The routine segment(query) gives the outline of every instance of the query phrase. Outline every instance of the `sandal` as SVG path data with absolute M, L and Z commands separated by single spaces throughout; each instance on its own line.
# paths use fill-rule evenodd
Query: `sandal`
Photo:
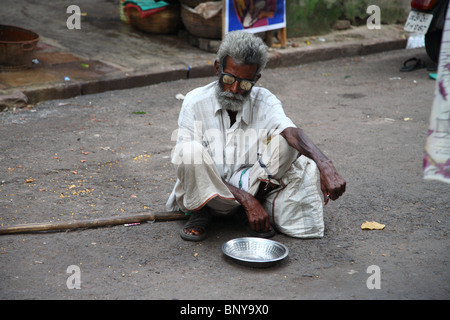
M 403 63 L 403 65 L 400 69 L 401 72 L 408 72 L 426 67 L 426 64 L 419 59 L 415 58 L 410 58 Z
M 180 235 L 182 239 L 189 241 L 203 241 L 206 237 L 206 229 L 209 224 L 211 220 L 211 214 L 206 210 L 202 210 L 196 213 L 193 213 L 182 229 L 180 231 Z M 190 228 L 194 228 L 200 231 L 199 235 L 188 233 L 187 234 L 185 230 Z

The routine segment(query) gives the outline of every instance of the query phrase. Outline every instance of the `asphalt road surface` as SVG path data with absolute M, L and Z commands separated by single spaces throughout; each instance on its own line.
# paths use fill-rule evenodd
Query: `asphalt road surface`
M 325 234 L 322 239 L 300 240 L 277 234 L 273 239 L 286 245 L 290 251 L 289 258 L 270 268 L 257 269 L 239 265 L 223 257 L 220 246 L 227 240 L 247 235 L 244 226 L 236 226 L 234 220 L 216 220 L 208 231 L 208 238 L 200 243 L 184 242 L 178 233 L 184 221 L 144 223 L 134 226 L 120 226 L 72 231 L 8 235 L 0 236 L 0 299 L 304 299 L 449 299 L 448 234 L 450 184 L 423 180 L 422 159 L 435 85 L 425 68 L 404 74 L 398 71 L 404 61 L 412 56 L 427 60 L 423 48 L 308 64 L 295 67 L 266 70 L 258 83 L 276 94 L 283 103 L 286 112 L 313 140 L 333 162 L 347 182 L 347 191 L 342 198 L 327 205 L 324 212 Z M 162 211 L 175 180 L 175 174 L 170 163 L 173 133 L 182 101 L 175 98 L 178 93 L 184 94 L 215 79 L 203 78 L 164 83 L 152 86 L 41 103 L 28 110 L 0 112 L 0 222 L 2 226 L 38 222 L 82 220 Z M 361 230 L 361 223 L 375 221 L 386 225 L 383 230 Z

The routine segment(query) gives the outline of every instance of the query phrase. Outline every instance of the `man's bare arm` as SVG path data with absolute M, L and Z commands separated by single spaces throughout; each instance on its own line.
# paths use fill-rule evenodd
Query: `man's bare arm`
M 239 189 L 224 181 L 223 181 L 238 202 L 243 206 L 249 221 L 250 227 L 254 230 L 258 232 L 265 232 L 269 231 L 270 227 L 270 220 L 268 214 L 257 199 L 249 193 Z
M 317 164 L 320 174 L 321 187 L 325 201 L 325 205 L 327 202 L 327 195 L 329 195 L 332 200 L 336 200 L 345 192 L 346 186 L 346 182 L 338 173 L 332 162 L 323 154 L 305 134 L 302 129 L 291 127 L 285 129 L 281 134 L 286 140 L 289 145 L 298 151 L 303 155 L 313 160 Z

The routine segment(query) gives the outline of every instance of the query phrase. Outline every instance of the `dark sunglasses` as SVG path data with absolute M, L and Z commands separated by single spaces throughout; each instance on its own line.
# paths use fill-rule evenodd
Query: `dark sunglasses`
M 221 75 L 222 81 L 224 84 L 231 85 L 235 82 L 238 81 L 240 88 L 245 91 L 250 91 L 255 84 L 257 82 L 238 78 L 231 74 L 225 73 L 223 71 L 223 65 L 220 65 Z

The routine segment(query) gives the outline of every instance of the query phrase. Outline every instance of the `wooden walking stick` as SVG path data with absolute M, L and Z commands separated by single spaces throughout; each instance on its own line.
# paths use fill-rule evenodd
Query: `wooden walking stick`
M 61 231 L 86 228 L 95 228 L 116 225 L 138 223 L 150 221 L 166 221 L 183 220 L 189 218 L 182 212 L 154 212 L 156 213 L 128 216 L 123 216 L 107 218 L 101 218 L 90 220 L 77 220 L 66 222 L 58 222 L 38 223 L 22 224 L 14 226 L 2 227 L 0 229 L 0 235 L 46 231 Z

